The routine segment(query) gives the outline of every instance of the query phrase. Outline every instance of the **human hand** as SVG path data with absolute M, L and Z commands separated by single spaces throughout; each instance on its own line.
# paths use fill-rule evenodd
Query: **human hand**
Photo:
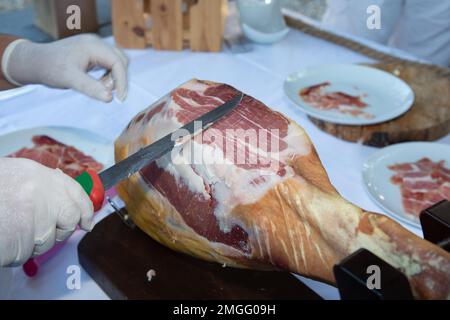
M 93 222 L 93 205 L 89 198 L 78 183 L 58 169 L 50 169 L 32 160 L 16 158 L 0 158 L 0 267 L 15 266 L 22 264 L 30 257 L 42 254 L 48 250 L 57 242 L 63 241 L 71 235 L 78 225 L 86 231 L 91 231 Z
M 19 85 L 36 83 L 56 88 L 71 88 L 96 99 L 108 102 L 112 100 L 112 91 L 115 90 L 118 100 L 124 100 L 127 93 L 127 73 L 128 59 L 121 50 L 104 42 L 98 36 L 91 34 L 83 34 L 48 43 L 35 43 L 21 39 L 15 41 L 9 44 L 4 53 L 2 60 L 2 67 L 4 75 L 11 83 Z M 111 76 L 98 80 L 89 76 L 86 72 L 99 65 L 109 71 Z

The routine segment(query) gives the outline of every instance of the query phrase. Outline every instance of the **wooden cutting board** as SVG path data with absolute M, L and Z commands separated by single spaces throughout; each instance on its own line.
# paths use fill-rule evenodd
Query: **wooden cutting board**
M 96 225 L 93 231 L 87 234 L 79 243 L 78 252 L 80 264 L 99 285 L 111 299 L 252 299 L 256 300 L 265 299 L 287 299 L 294 300 L 303 299 L 316 300 L 321 298 L 291 274 L 285 272 L 267 271 L 259 271 L 236 269 L 202 261 L 186 255 L 175 252 L 159 244 L 136 227 L 132 229 L 125 225 L 116 214 L 111 214 Z M 149 283 L 147 273 L 152 268 L 156 274 Z
M 400 142 L 409 141 L 430 141 L 435 140 L 446 135 L 450 132 L 450 76 L 438 73 L 435 68 L 429 68 L 424 65 L 418 65 L 404 64 L 395 62 L 391 63 L 370 64 L 370 66 L 390 72 L 402 79 L 410 85 L 415 94 L 415 100 L 411 109 L 401 116 L 390 121 L 374 125 L 360 126 L 353 126 L 336 124 L 310 117 L 311 121 L 322 130 L 335 136 L 342 139 L 354 142 L 362 142 L 363 144 L 380 147 Z

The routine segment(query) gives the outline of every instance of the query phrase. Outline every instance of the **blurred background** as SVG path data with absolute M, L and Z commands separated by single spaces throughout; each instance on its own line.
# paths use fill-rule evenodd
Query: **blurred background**
M 450 1 L 430 0 L 426 1 L 414 0 L 393 0 L 389 1 L 377 0 L 277 0 L 265 1 L 248 0 L 248 3 L 265 3 L 266 7 L 276 3 L 278 11 L 280 5 L 292 13 L 308 20 L 307 23 L 326 28 L 328 31 L 341 33 L 346 36 L 356 36 L 358 42 L 369 40 L 369 44 L 378 44 L 397 49 L 423 60 L 442 66 L 450 66 L 450 17 Z M 101 0 L 0 0 L 0 33 L 13 35 L 26 38 L 36 42 L 47 42 L 78 33 L 65 31 L 66 8 L 73 4 L 79 5 L 84 15 L 83 21 L 87 24 L 81 27 L 80 32 L 96 32 L 103 37 L 111 36 L 113 29 L 111 24 L 112 2 L 118 7 L 117 25 L 125 23 L 127 18 L 122 19 L 123 11 L 127 11 L 129 6 L 119 1 Z M 227 22 L 236 20 L 235 25 L 239 25 L 239 19 L 251 25 L 248 19 L 256 15 L 252 8 L 247 13 L 248 17 L 244 20 L 242 12 L 236 15 L 236 3 L 243 3 L 247 0 L 229 0 Z M 369 28 L 367 11 L 371 5 L 379 9 L 379 23 L 383 27 Z M 127 40 L 131 36 L 122 34 L 122 38 L 118 38 L 119 31 L 115 36 L 116 43 L 128 48 L 135 47 Z M 269 25 L 266 20 L 257 18 L 253 23 L 252 29 L 261 31 L 257 28 L 265 28 Z M 141 38 L 151 28 L 143 27 Z M 257 42 L 254 38 L 244 31 L 245 36 Z M 184 4 L 192 3 L 196 0 L 185 0 Z M 151 26 L 151 17 L 146 13 L 149 20 Z M 224 35 L 226 42 L 229 37 Z M 149 2 L 143 2 L 146 7 Z
M 51 41 L 52 37 L 48 34 L 42 31 L 33 24 L 33 0 L 0 0 L 0 33 L 12 34 L 30 39 L 36 41 Z M 281 0 L 282 6 L 296 11 L 309 17 L 319 20 L 321 19 L 326 8 L 326 0 Z M 111 5 L 109 0 L 96 0 L 97 15 L 97 19 L 99 26 L 99 35 L 106 36 L 112 35 L 111 20 Z

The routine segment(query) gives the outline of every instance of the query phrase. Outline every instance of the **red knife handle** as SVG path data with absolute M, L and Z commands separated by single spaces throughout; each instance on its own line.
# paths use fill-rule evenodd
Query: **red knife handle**
M 94 207 L 94 211 L 100 210 L 104 201 L 105 193 L 104 187 L 100 178 L 97 173 L 91 170 L 87 170 L 77 177 L 75 179 L 82 187 L 89 196 L 92 202 Z

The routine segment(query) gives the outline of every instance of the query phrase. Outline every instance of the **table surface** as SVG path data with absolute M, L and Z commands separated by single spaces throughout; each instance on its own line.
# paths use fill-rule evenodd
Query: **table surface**
M 320 39 L 315 38 L 292 29 L 286 38 L 272 46 L 255 45 L 252 51 L 240 54 L 234 54 L 225 49 L 220 53 L 204 53 L 155 51 L 151 49 L 126 51 L 130 58 L 129 73 L 129 92 L 125 102 L 105 104 L 88 98 L 74 91 L 51 89 L 39 86 L 22 95 L 0 101 L 0 134 L 26 128 L 53 125 L 79 127 L 99 133 L 112 141 L 118 136 L 134 115 L 180 84 L 192 78 L 206 79 L 230 84 L 292 118 L 306 130 L 313 142 L 333 184 L 344 198 L 369 211 L 383 212 L 364 191 L 361 173 L 363 161 L 378 149 L 340 140 L 317 129 L 297 107 L 290 102 L 283 92 L 283 81 L 289 74 L 307 66 L 328 63 L 372 63 L 372 59 Z M 43 265 L 38 276 L 32 279 L 27 278 L 20 269 L 2 270 L 11 274 L 10 281 L 2 281 L 0 297 L 16 299 L 109 299 L 106 295 L 90 277 L 81 268 L 81 285 L 79 289 L 68 289 L 67 283 L 71 266 L 78 266 L 77 245 L 84 233 L 77 230 L 62 250 Z M 339 299 L 336 288 L 312 280 L 298 277 L 325 299 Z M 108 206 L 96 215 L 97 222 L 111 212 Z M 450 145 L 450 135 L 438 141 Z M 421 235 L 420 230 L 406 225 L 407 229 Z

